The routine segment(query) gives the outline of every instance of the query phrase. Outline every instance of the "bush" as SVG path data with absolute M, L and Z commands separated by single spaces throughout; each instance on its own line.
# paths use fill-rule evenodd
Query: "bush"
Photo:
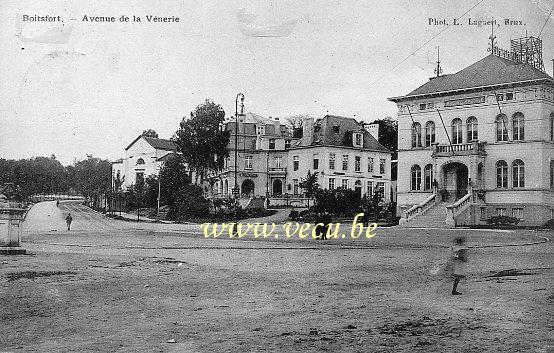
M 289 213 L 288 217 L 292 220 L 293 220 L 293 221 L 298 219 L 299 217 L 299 212 L 297 210 L 293 210 Z
M 520 219 L 514 217 L 506 216 L 494 216 L 492 217 L 491 217 L 486 220 L 487 224 L 501 226 L 513 226 L 517 225 L 520 221 Z
M 176 192 L 176 200 L 175 205 L 170 205 L 170 209 L 168 213 L 168 218 L 175 220 L 185 220 L 201 216 L 204 216 L 209 213 L 210 205 L 209 201 L 203 197 L 203 193 L 202 188 L 196 185 L 187 185 Z
M 548 221 L 543 225 L 543 228 L 554 230 L 554 219 L 552 219 Z

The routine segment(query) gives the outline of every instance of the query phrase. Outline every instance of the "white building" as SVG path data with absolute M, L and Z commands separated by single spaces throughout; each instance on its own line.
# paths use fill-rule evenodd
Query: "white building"
M 122 187 L 124 189 L 136 183 L 138 178 L 145 178 L 151 175 L 158 175 L 164 159 L 177 151 L 176 146 L 170 140 L 144 136 L 140 135 L 125 148 L 125 157 L 112 163 L 112 180 L 116 177 L 119 171 L 121 177 L 125 178 Z

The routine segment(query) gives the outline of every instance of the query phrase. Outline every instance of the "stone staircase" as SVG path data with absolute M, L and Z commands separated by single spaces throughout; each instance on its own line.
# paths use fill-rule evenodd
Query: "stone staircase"
M 407 221 L 407 222 L 401 225 L 401 227 L 408 228 L 440 228 L 444 229 L 449 228 L 454 228 L 445 222 L 447 215 L 446 202 L 439 202 L 424 212 Z

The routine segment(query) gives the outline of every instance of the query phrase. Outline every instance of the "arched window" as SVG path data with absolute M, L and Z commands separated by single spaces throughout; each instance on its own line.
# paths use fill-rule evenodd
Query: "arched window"
M 420 190 L 421 188 L 421 169 L 419 165 L 413 165 L 411 168 L 411 190 Z
M 503 160 L 499 160 L 496 164 L 497 189 L 498 188 L 507 188 L 508 186 L 508 167 L 507 163 Z
M 467 119 L 466 123 L 467 129 L 467 142 L 475 141 L 478 140 L 478 124 L 477 120 L 478 119 L 473 116 L 472 116 Z
M 424 168 L 424 190 L 430 190 L 432 189 L 433 177 L 433 168 L 432 164 L 427 164 Z
M 554 160 L 551 160 L 550 163 L 550 188 L 554 189 Z
M 553 112 L 551 113 L 550 114 L 550 140 L 554 141 L 554 112 Z
M 452 130 L 452 143 L 455 144 L 460 144 L 464 141 L 462 141 L 463 136 L 462 125 L 462 120 L 458 118 L 454 119 L 453 119 L 451 124 Z
M 524 116 L 522 113 L 518 112 L 512 116 L 513 132 L 513 140 L 524 140 Z
M 418 147 L 422 147 L 421 134 L 421 124 L 419 123 L 413 123 L 412 128 L 412 148 Z
M 435 123 L 431 121 L 428 121 L 425 126 L 425 146 L 428 147 L 432 145 L 435 141 Z
M 137 160 L 136 164 L 139 165 L 145 164 L 145 161 L 141 158 L 137 159 Z
M 521 188 L 525 186 L 524 169 L 524 163 L 522 160 L 516 159 L 512 164 L 512 170 L 513 184 L 512 184 L 514 188 Z
M 508 135 L 507 124 L 508 124 L 506 115 L 502 114 L 500 114 L 496 117 L 495 121 L 496 129 L 496 140 L 499 141 L 508 141 Z

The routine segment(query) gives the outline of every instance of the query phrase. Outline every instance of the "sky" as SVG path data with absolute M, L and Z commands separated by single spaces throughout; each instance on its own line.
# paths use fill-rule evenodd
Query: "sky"
M 245 94 L 245 110 L 261 115 L 284 118 L 295 114 L 306 114 L 317 118 L 329 114 L 348 116 L 368 122 L 388 116 L 396 118 L 397 106 L 386 98 L 407 94 L 434 76 L 438 46 L 443 74 L 454 73 L 486 56 L 492 26 L 469 25 L 469 21 L 498 19 L 494 30 L 499 47 L 509 48 L 509 39 L 541 34 L 546 71 L 551 75 L 554 55 L 554 15 L 550 14 L 554 0 L 412 0 L 373 1 L 201 0 L 116 1 L 101 2 L 58 0 L 39 1 L 1 0 L 0 8 L 0 157 L 13 159 L 55 155 L 64 165 L 91 156 L 113 160 L 124 156 L 124 148 L 144 130 L 155 129 L 161 138 L 169 138 L 177 130 L 179 122 L 207 98 L 223 106 L 228 118 L 234 115 L 236 94 Z M 22 22 L 24 16 L 59 16 L 63 22 Z M 179 17 L 179 22 L 147 22 L 147 16 Z M 89 22 L 85 17 L 115 17 L 115 22 Z M 129 22 L 119 22 L 121 15 L 129 17 Z M 504 25 L 505 18 L 514 21 L 513 25 Z M 141 22 L 133 22 L 133 15 L 141 18 Z M 455 17 L 461 25 L 451 25 Z

